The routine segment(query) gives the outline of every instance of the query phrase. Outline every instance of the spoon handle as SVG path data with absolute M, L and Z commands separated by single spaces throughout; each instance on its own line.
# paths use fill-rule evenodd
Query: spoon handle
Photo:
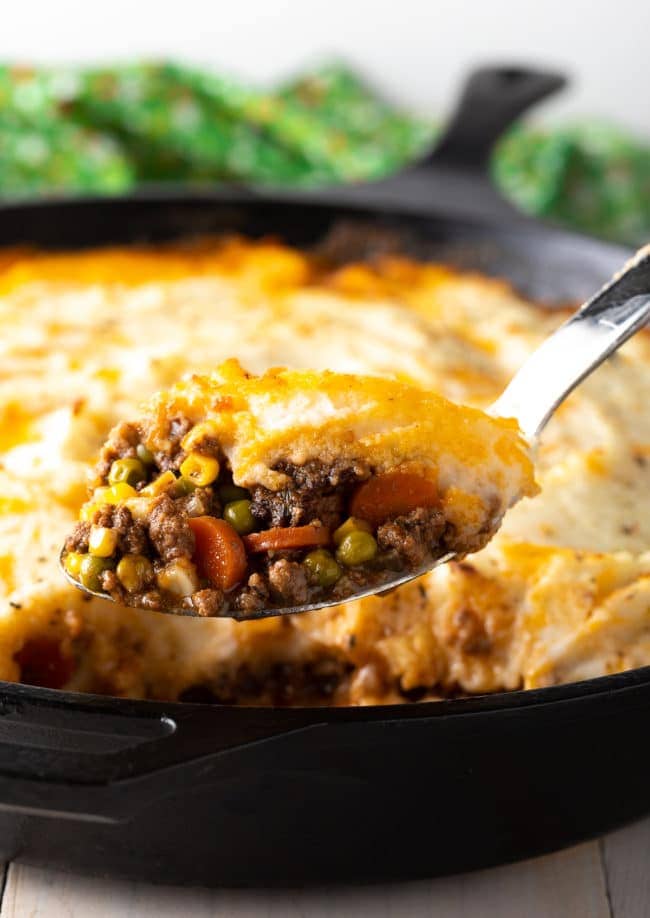
M 650 244 L 638 251 L 619 273 L 539 347 L 526 361 L 490 409 L 491 415 L 517 418 L 524 436 L 533 443 L 557 408 L 578 384 L 650 320 Z

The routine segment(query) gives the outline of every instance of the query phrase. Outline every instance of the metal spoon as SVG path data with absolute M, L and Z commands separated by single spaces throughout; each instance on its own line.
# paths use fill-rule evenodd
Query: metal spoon
M 642 249 L 597 293 L 535 350 L 488 412 L 494 416 L 516 418 L 523 434 L 532 446 L 555 411 L 575 387 L 650 320 L 650 244 Z M 248 612 L 234 609 L 225 611 L 222 616 L 245 620 L 312 611 L 391 590 L 414 579 L 455 557 L 454 553 L 448 553 L 413 571 L 402 573 L 343 599 L 330 599 L 293 607 L 273 608 Z M 64 552 L 60 556 L 61 567 L 67 579 L 76 587 L 91 595 L 112 600 L 109 594 L 85 589 L 67 573 L 62 563 Z M 164 610 L 178 614 L 193 614 L 182 609 Z

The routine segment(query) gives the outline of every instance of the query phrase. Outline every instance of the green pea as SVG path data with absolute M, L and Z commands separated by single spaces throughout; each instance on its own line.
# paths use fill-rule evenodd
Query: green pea
M 372 532 L 372 528 L 367 521 L 353 517 L 349 517 L 345 522 L 334 531 L 333 536 L 334 545 L 338 546 L 351 532 L 359 531 Z
M 355 566 L 371 560 L 376 556 L 378 549 L 377 543 L 371 534 L 361 530 L 357 530 L 349 533 L 341 542 L 337 549 L 336 556 L 338 561 L 347 566 Z
M 103 590 L 100 578 L 103 572 L 113 568 L 116 562 L 112 559 L 86 555 L 81 562 L 79 572 L 79 581 L 85 588 L 95 592 L 99 592 Z
M 196 485 L 189 478 L 182 476 L 175 482 L 175 493 L 179 496 L 186 496 L 196 490 Z
M 223 513 L 223 517 L 235 530 L 239 535 L 247 535 L 255 530 L 257 523 L 250 510 L 251 505 L 251 501 L 243 499 L 227 503 L 224 508 Z
M 223 504 L 244 500 L 250 500 L 251 495 L 247 489 L 237 486 L 232 483 L 228 484 L 220 485 L 218 490 L 219 498 Z
M 153 454 L 144 444 L 140 443 L 136 448 L 136 453 L 139 460 L 145 465 L 151 465 L 154 463 L 155 459 Z
M 139 459 L 131 458 L 122 458 L 114 461 L 111 466 L 108 477 L 108 481 L 112 485 L 124 482 L 133 487 L 147 478 L 147 474 L 144 465 Z
M 341 569 L 334 558 L 331 553 L 324 549 L 318 549 L 311 552 L 304 558 L 303 563 L 307 569 L 311 577 L 319 586 L 324 587 L 331 586 L 338 581 L 342 574 Z

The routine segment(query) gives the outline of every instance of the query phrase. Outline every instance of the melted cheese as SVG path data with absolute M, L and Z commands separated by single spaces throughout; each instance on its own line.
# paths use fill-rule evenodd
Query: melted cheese
M 484 409 L 560 317 L 525 301 L 502 282 L 397 258 L 328 272 L 307 257 L 273 242 L 207 241 L 199 246 L 50 255 L 16 251 L 0 257 L 0 620 L 0 678 L 20 678 L 16 655 L 25 643 L 46 634 L 59 640 L 75 666 L 69 687 L 131 696 L 173 698 L 194 685 L 209 685 L 224 700 L 237 699 L 247 684 L 250 698 L 269 702 L 268 673 L 317 673 L 331 665 L 345 673 L 331 699 L 339 704 L 397 701 L 409 690 L 478 692 L 551 684 L 650 663 L 650 349 L 648 336 L 638 336 L 575 392 L 547 428 L 538 458 L 539 495 L 516 506 L 491 544 L 467 562 L 442 567 L 390 594 L 291 619 L 239 624 L 223 620 L 197 621 L 126 610 L 101 601 L 87 602 L 63 580 L 56 563 L 57 550 L 84 500 L 83 476 L 113 424 L 136 414 L 140 402 L 188 372 L 207 373 L 232 356 L 256 374 L 279 365 L 386 377 L 437 392 L 451 400 Z M 292 410 L 313 425 L 330 416 L 332 401 L 308 389 L 296 395 Z M 282 431 L 283 414 L 271 403 L 260 406 L 268 430 Z

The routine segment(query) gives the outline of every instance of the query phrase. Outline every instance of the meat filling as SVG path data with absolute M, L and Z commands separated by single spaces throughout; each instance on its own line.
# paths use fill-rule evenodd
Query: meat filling
M 309 589 L 306 570 L 300 563 L 281 559 L 270 564 L 268 570 L 268 579 L 271 595 L 276 598 L 284 604 L 299 605 L 306 603 L 309 598 Z
M 387 504 L 376 497 L 381 491 L 381 479 L 366 461 L 307 462 L 303 465 L 279 462 L 275 469 L 286 477 L 284 486 L 275 492 L 258 484 L 249 491 L 236 485 L 217 442 L 208 438 L 192 442 L 191 452 L 183 448 L 183 439 L 193 427 L 187 418 L 179 417 L 169 420 L 163 436 L 150 443 L 145 432 L 134 424 L 120 424 L 102 452 L 97 468 L 96 489 L 66 543 L 66 568 L 73 577 L 89 588 L 106 591 L 122 603 L 207 617 L 227 613 L 254 614 L 268 608 L 300 605 L 330 599 L 341 600 L 361 590 L 389 582 L 398 571 L 415 571 L 444 552 L 453 535 L 430 484 L 418 490 L 428 505 L 403 508 L 399 496 L 399 480 L 391 480 Z M 403 492 L 412 494 L 412 480 Z
M 162 560 L 166 562 L 179 558 L 191 558 L 194 552 L 195 544 L 194 536 L 189 526 L 189 518 L 187 512 L 179 500 L 174 500 L 167 494 L 162 494 L 154 502 L 150 512 L 149 521 L 149 536 L 153 546 Z
M 377 531 L 377 541 L 380 549 L 394 549 L 409 568 L 415 569 L 422 566 L 430 555 L 432 546 L 438 544 L 444 535 L 446 526 L 444 514 L 438 508 L 417 508 L 408 514 L 400 516 L 381 525 Z
M 345 491 L 355 484 L 370 477 L 370 470 L 366 464 L 360 462 L 353 465 L 337 462 L 329 467 L 313 459 L 303 466 L 280 463 L 277 469 L 291 478 L 291 486 L 274 492 L 262 487 L 253 488 L 251 513 L 264 527 L 299 526 L 318 520 L 325 526 L 334 529 L 339 525 L 344 512 Z

